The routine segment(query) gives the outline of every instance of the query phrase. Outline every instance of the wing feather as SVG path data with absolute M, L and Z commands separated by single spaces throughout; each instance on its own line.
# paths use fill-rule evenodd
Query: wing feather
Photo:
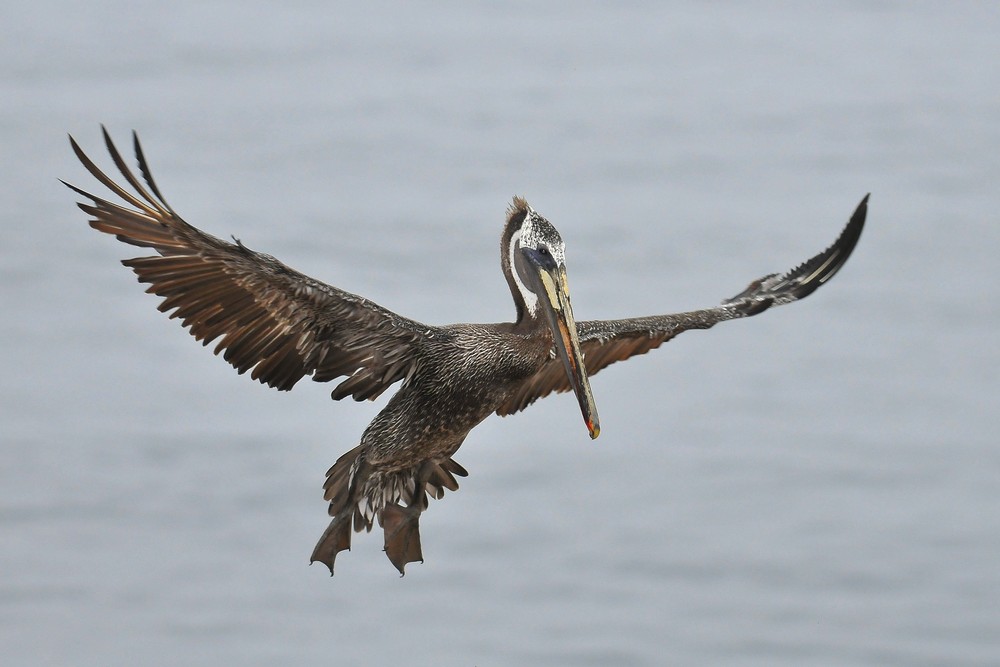
M 578 332 L 588 374 L 593 375 L 609 365 L 651 351 L 686 330 L 707 329 L 722 321 L 756 315 L 775 305 L 781 305 L 805 298 L 837 273 L 851 254 L 859 239 L 865 223 L 869 195 L 865 195 L 837 240 L 827 249 L 784 274 L 769 274 L 751 283 L 744 291 L 713 308 L 674 314 L 626 319 L 585 321 L 578 322 Z M 562 365 L 558 359 L 552 358 L 522 384 L 496 412 L 500 415 L 507 415 L 522 410 L 535 401 L 553 392 L 565 392 L 571 388 Z
M 102 127 L 106 147 L 115 166 L 132 190 L 125 189 L 100 169 L 70 136 L 72 149 L 85 168 L 101 183 L 128 205 L 111 202 L 66 182 L 67 186 L 90 201 L 77 204 L 91 218 L 90 225 L 131 245 L 152 249 L 157 255 L 124 260 L 151 292 L 163 298 L 158 309 L 178 319 L 204 346 L 218 339 L 214 350 L 241 373 L 251 371 L 251 378 L 285 391 L 307 375 L 320 382 L 346 377 L 332 393 L 335 400 L 350 396 L 358 400 L 375 398 L 396 382 L 410 378 L 415 371 L 422 339 L 437 330 L 386 310 L 371 301 L 305 276 L 270 256 L 253 251 L 239 242 L 225 242 L 186 223 L 165 201 L 153 179 L 136 135 L 132 136 L 142 181 L 131 171 L 106 130 Z

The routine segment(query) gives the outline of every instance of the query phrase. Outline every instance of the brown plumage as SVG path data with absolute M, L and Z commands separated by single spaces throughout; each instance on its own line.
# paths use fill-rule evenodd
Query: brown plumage
M 373 399 L 398 382 L 399 389 L 365 431 L 358 446 L 341 456 L 328 472 L 324 487 L 332 521 L 311 556 L 333 570 L 336 554 L 350 547 L 352 531 L 371 530 L 376 521 L 384 529 L 386 554 L 402 574 L 405 564 L 423 559 L 417 522 L 430 497 L 441 498 L 446 490 L 455 491 L 466 470 L 451 458 L 474 426 L 493 413 L 511 415 L 552 392 L 575 391 L 592 438 L 599 435 L 599 421 L 587 378 L 610 364 L 649 351 L 688 329 L 706 329 L 721 321 L 758 314 L 767 308 L 804 298 L 834 275 L 846 261 L 860 237 L 866 215 L 866 195 L 835 244 L 790 272 L 765 276 L 719 306 L 685 313 L 609 321 L 574 321 L 566 281 L 564 245 L 556 229 L 519 197 L 511 205 L 501 241 L 501 264 L 518 313 L 514 323 L 430 326 L 402 317 L 364 298 L 319 282 L 239 243 L 225 242 L 184 222 L 165 201 L 151 175 L 137 138 L 133 134 L 135 155 L 145 184 L 134 175 L 104 130 L 107 151 L 132 192 L 114 182 L 89 159 L 71 137 L 72 148 L 89 173 L 126 203 L 117 204 L 66 184 L 89 201 L 78 206 L 91 216 L 91 226 L 124 242 L 153 250 L 157 254 L 123 261 L 162 300 L 159 307 L 222 356 L 240 372 L 279 390 L 289 390 L 304 376 L 322 382 L 338 380 L 331 398 Z

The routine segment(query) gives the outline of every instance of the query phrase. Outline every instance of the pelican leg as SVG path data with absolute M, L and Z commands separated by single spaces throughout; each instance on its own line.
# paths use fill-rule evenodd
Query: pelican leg
M 404 569 L 405 565 L 411 562 L 423 562 L 419 531 L 419 518 L 426 504 L 426 485 L 436 465 L 426 461 L 418 470 L 415 480 L 415 488 L 409 503 L 404 507 L 396 503 L 389 504 L 384 507 L 381 514 L 380 523 L 383 527 L 385 540 L 384 549 L 388 558 L 399 571 L 401 576 L 405 574 Z
M 324 485 L 325 491 L 324 498 L 330 501 L 329 512 L 333 519 L 319 540 L 310 558 L 310 563 L 319 561 L 328 566 L 332 577 L 334 570 L 334 562 L 338 552 L 351 549 L 352 521 L 355 517 L 359 491 L 370 473 L 370 468 L 362 457 L 363 444 L 355 448 L 341 456 L 327 472 L 327 479 Z M 361 526 L 355 526 L 355 530 L 360 531 Z M 370 524 L 366 527 L 370 530 Z

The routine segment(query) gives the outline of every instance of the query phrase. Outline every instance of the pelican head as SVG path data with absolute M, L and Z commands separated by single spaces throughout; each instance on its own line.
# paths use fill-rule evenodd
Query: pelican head
M 556 352 L 562 361 L 569 381 L 576 395 L 591 438 L 599 437 L 600 428 L 596 405 L 591 391 L 571 305 L 565 261 L 565 244 L 554 226 L 530 207 L 524 199 L 516 197 L 511 205 L 502 241 L 502 268 L 510 286 L 517 310 L 517 324 L 521 326 L 548 326 L 551 332 Z

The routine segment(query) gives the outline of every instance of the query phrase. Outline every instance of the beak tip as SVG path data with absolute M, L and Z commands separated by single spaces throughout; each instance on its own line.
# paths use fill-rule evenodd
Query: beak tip
M 597 439 L 600 434 L 600 427 L 599 423 L 595 422 L 588 422 L 587 424 L 590 434 L 591 439 Z

